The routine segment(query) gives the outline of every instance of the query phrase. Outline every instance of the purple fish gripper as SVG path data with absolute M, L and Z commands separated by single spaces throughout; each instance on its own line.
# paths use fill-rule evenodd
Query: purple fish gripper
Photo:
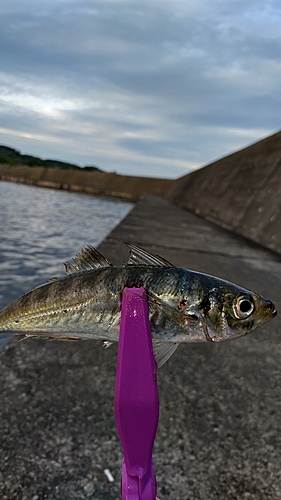
M 158 424 L 159 414 L 159 399 L 156 375 L 157 365 L 154 358 L 146 297 L 146 291 L 142 288 L 125 288 L 123 293 L 122 300 L 120 334 L 118 352 L 114 405 L 116 424 L 124 454 L 122 465 L 121 496 L 123 500 L 156 500 L 156 483 L 152 453 L 153 446 Z

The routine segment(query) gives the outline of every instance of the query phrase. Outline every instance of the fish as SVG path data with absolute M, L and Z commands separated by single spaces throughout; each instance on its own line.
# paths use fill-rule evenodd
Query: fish
M 15 300 L 0 311 L 0 331 L 32 337 L 65 340 L 81 340 L 92 339 L 103 340 L 107 346 L 119 340 L 122 292 L 127 287 L 145 288 L 148 304 L 150 325 L 155 357 L 158 367 L 162 366 L 175 351 L 179 344 L 191 342 L 217 342 L 245 335 L 273 318 L 277 313 L 275 306 L 269 299 L 228 281 L 206 274 L 175 266 L 165 259 L 135 244 L 127 243 L 129 250 L 129 259 L 125 265 L 113 266 L 99 251 L 85 242 L 72 262 L 65 263 L 66 276 L 51 279 Z

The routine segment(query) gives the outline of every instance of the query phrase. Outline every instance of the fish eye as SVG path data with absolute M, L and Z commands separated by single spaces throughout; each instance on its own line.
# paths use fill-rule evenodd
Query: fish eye
M 239 299 L 234 303 L 234 312 L 236 317 L 240 319 L 246 318 L 251 315 L 254 309 L 254 304 L 250 298 L 242 296 L 242 297 L 237 298 Z

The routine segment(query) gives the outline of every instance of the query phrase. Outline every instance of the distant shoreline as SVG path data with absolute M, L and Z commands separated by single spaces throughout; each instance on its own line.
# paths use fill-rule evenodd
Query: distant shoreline
M 147 194 L 164 197 L 174 181 L 171 179 L 127 176 L 114 173 L 108 173 L 100 171 L 84 171 L 82 168 L 77 170 L 54 168 L 48 168 L 40 166 L 33 166 L 0 164 L 0 180 L 31 185 L 48 188 L 65 190 L 88 194 L 109 196 L 122 199 L 126 201 L 135 202 Z

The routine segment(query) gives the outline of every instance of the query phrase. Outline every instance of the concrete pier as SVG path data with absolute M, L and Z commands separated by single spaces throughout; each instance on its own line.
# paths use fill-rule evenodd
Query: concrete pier
M 160 420 L 154 451 L 158 488 L 158 497 L 163 500 L 281 500 L 281 426 L 280 422 L 281 400 L 281 370 L 280 315 L 249 336 L 218 344 L 193 344 L 181 346 L 159 372 Z M 118 499 L 122 453 L 116 431 L 113 410 L 116 352 L 116 345 L 104 351 L 100 342 L 90 341 L 73 343 L 15 339 L 0 354 L 0 498 L 4 500 L 39 500 Z M 127 261 L 127 249 L 122 241 L 130 241 L 141 245 L 178 265 L 219 276 L 238 283 L 272 299 L 280 313 L 281 265 L 279 256 L 160 198 L 148 197 L 140 202 L 100 246 L 100 250 L 115 264 Z M 108 468 L 114 477 L 114 482 L 110 482 L 104 472 Z

